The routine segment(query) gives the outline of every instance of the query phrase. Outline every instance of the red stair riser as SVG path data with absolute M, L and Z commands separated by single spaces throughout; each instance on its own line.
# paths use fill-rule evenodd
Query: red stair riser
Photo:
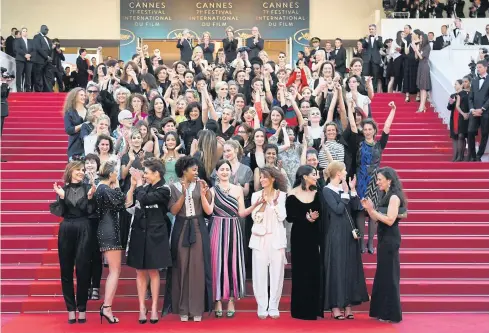
M 38 148 L 42 148 L 46 149 L 46 147 L 57 149 L 64 148 L 66 151 L 67 145 L 68 144 L 64 141 L 49 141 L 51 142 L 44 141 L 40 141 L 22 142 L 18 141 L 20 142 L 4 142 L 2 145 L 3 150 L 4 148 L 15 149 Z M 5 168 L 1 169 L 5 170 Z
M 45 223 L 39 224 L 34 224 L 29 224 L 16 225 L 8 224 L 3 224 L 0 226 L 1 234 L 4 236 L 57 236 L 59 229 L 59 224 L 49 224 Z
M 391 161 L 388 165 L 396 169 L 410 169 L 423 170 L 427 169 L 432 170 L 432 169 L 455 170 L 462 170 L 477 171 L 484 170 L 489 173 L 489 165 L 486 163 L 472 162 L 454 162 L 448 161 L 439 161 L 441 162 L 425 161 L 421 162 L 417 161 Z M 383 159 L 381 166 L 385 166 L 387 165 Z
M 65 159 L 67 161 L 68 159 L 66 155 L 66 154 L 53 155 L 39 154 L 22 155 L 22 154 L 5 154 L 1 155 L 8 161 L 10 162 L 23 161 L 57 161 L 57 162 L 61 161 Z
M 1 199 L 4 200 L 46 200 L 53 201 L 55 197 L 55 195 L 53 191 L 40 191 L 32 190 L 34 191 L 16 192 L 10 192 L 2 191 L 1 194 Z
M 15 171 L 11 170 L 2 172 L 2 177 L 4 180 L 21 179 L 24 181 L 33 180 L 44 179 L 48 180 L 61 179 L 63 175 L 63 170 L 56 170 L 52 171 L 44 168 L 39 171 L 31 171 L 23 172 Z
M 405 193 L 406 193 L 408 200 L 413 199 L 428 199 L 426 200 L 435 199 L 439 199 L 442 195 L 446 199 L 452 199 L 469 200 L 474 199 L 483 200 L 489 200 L 489 191 L 485 191 L 457 192 L 443 191 L 445 192 L 437 191 L 427 191 L 422 189 L 418 190 L 410 190 L 406 189 Z
M 43 212 L 31 212 L 27 213 L 21 212 L 23 213 L 7 214 L 4 210 L 1 215 L 1 219 L 2 223 L 41 223 L 45 222 L 54 223 L 59 223 L 62 219 L 51 214 L 47 211 Z
M 13 162 L 9 161 L 9 163 L 2 164 L 2 171 L 9 170 L 35 170 L 33 171 L 40 170 L 64 170 L 67 163 L 66 161 L 58 161 L 46 162 L 42 161 L 42 163 L 38 161 L 38 163 L 30 162 Z
M 461 180 L 457 178 L 453 179 L 447 177 L 446 180 L 437 179 L 429 180 L 418 180 L 406 178 L 402 179 L 404 189 L 420 189 L 428 187 L 432 189 L 466 189 L 468 185 L 474 189 L 480 189 L 484 190 L 489 188 L 489 180 L 482 180 L 478 181 L 473 179 L 465 180 Z

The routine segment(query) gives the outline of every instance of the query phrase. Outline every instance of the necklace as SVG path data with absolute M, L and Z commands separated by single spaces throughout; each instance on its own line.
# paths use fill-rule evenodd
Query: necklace
M 228 195 L 230 191 L 231 187 L 230 186 L 230 184 L 227 189 L 223 188 L 220 184 L 219 187 L 224 194 Z

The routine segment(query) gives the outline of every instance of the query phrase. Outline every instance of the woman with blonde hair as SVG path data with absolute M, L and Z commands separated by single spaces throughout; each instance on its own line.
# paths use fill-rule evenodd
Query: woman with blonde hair
M 96 143 L 98 136 L 103 135 L 110 136 L 109 130 L 110 126 L 110 119 L 107 115 L 103 114 L 98 119 L 96 123 L 94 128 L 91 133 L 83 138 L 84 149 L 85 155 L 92 154 L 90 153 L 95 153 Z
M 211 36 L 210 32 L 206 31 L 207 32 L 204 32 L 202 36 L 202 41 L 198 43 L 200 44 L 198 46 L 202 48 L 204 57 L 208 64 L 210 64 L 214 62 L 213 54 L 215 49 L 215 44 L 211 42 Z
M 65 132 L 69 135 L 67 153 L 69 161 L 75 156 L 84 156 L 83 142 L 80 136 L 80 132 L 83 124 L 86 120 L 87 110 L 85 107 L 86 94 L 84 88 L 76 88 L 71 90 L 66 97 L 63 109 L 64 117 L 64 122 Z
M 196 75 L 202 72 L 206 72 L 207 68 L 208 65 L 207 60 L 204 59 L 204 53 L 203 49 L 199 46 L 196 46 L 193 50 L 192 59 L 189 63 L 189 69 L 195 73 Z
M 82 124 L 82 127 L 80 131 L 80 135 L 82 140 L 87 136 L 94 130 L 99 117 L 103 115 L 105 115 L 102 108 L 101 104 L 93 104 L 88 108 L 86 116 L 86 122 Z
M 345 164 L 339 161 L 332 161 L 327 168 L 327 172 L 330 182 L 322 191 L 325 203 L 324 213 L 322 217 L 325 230 L 321 240 L 324 266 L 322 274 L 323 278 L 323 292 L 321 296 L 325 310 L 331 310 L 331 314 L 336 320 L 355 319 L 351 307 L 369 301 L 363 268 L 359 238 L 363 236 L 355 226 L 353 218 L 353 212 L 361 203 L 355 190 L 356 182 L 355 176 L 347 183 L 347 172 Z M 340 313 L 343 308 L 344 313 Z

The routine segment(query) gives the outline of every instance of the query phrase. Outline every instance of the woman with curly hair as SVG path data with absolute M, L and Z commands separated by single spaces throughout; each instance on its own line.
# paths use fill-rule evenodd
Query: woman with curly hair
M 83 124 L 86 120 L 87 110 L 85 107 L 86 94 L 84 89 L 80 88 L 75 88 L 69 92 L 65 100 L 64 107 L 63 106 L 65 132 L 69 135 L 67 153 L 69 161 L 75 156 L 84 156 L 84 148 L 80 133 Z

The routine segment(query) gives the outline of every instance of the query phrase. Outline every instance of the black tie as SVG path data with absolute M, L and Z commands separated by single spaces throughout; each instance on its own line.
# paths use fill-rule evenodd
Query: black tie
M 483 77 L 479 75 L 478 78 L 479 76 L 479 80 L 483 80 L 483 82 L 486 78 L 487 77 Z

